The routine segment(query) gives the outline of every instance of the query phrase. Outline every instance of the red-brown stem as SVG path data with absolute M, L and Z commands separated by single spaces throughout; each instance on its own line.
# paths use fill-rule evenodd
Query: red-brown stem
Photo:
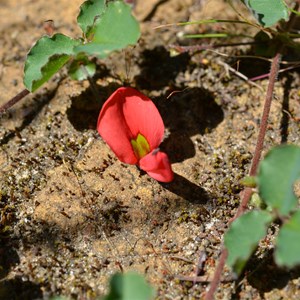
M 261 155 L 263 148 L 264 140 L 267 128 L 268 123 L 268 119 L 272 101 L 275 83 L 278 75 L 279 69 L 279 65 L 281 58 L 281 54 L 278 52 L 273 59 L 271 66 L 269 81 L 267 92 L 262 115 L 260 127 L 254 154 L 252 161 L 251 167 L 249 173 L 250 176 L 255 176 L 257 171 L 258 165 Z M 219 260 L 219 262 L 214 273 L 214 276 L 211 283 L 208 291 L 205 296 L 205 300 L 214 300 L 214 294 L 218 287 L 228 254 L 226 248 L 223 247 Z M 229 224 L 241 215 L 246 210 L 247 206 L 252 194 L 252 188 L 245 188 L 242 194 L 242 200 L 238 209 L 234 217 L 229 222 Z
M 269 81 L 266 97 L 263 112 L 262 118 L 261 119 L 261 123 L 256 146 L 249 174 L 251 176 L 255 176 L 263 147 L 264 140 L 266 131 L 267 130 L 268 120 L 273 94 L 275 84 L 278 74 L 279 70 L 279 66 L 281 59 L 282 55 L 278 52 L 273 59 L 271 66 Z
M 27 89 L 25 89 L 19 93 L 10 100 L 4 104 L 4 105 L 0 107 L 0 116 L 4 113 L 5 113 L 7 109 L 8 109 L 18 102 L 30 93 Z
M 266 95 L 260 127 L 256 145 L 249 173 L 250 176 L 255 176 L 258 168 L 258 166 L 263 148 L 264 140 L 267 128 L 268 123 L 268 119 L 272 101 L 275 83 L 279 72 L 279 65 L 282 57 L 281 53 L 285 45 L 281 44 L 278 49 L 277 53 L 272 61 L 267 92 Z M 217 266 L 209 289 L 205 296 L 205 300 L 214 300 L 214 294 L 218 287 L 228 254 L 226 248 L 223 246 L 218 265 Z M 234 217 L 229 221 L 229 225 L 242 214 L 247 209 L 247 205 L 251 197 L 252 193 L 252 189 L 246 187 L 241 195 L 242 200 L 238 209 Z M 296 19 L 296 14 L 292 14 L 286 26 L 285 31 L 288 32 L 292 27 Z M 296 12 L 299 8 L 300 0 L 297 0 L 295 7 Z

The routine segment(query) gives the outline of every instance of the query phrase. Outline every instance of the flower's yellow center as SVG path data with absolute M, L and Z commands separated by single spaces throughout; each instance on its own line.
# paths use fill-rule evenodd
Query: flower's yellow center
M 140 159 L 150 152 L 150 147 L 148 142 L 144 136 L 143 135 L 139 133 L 136 138 L 137 139 L 131 139 L 131 144 L 135 153 L 136 157 Z

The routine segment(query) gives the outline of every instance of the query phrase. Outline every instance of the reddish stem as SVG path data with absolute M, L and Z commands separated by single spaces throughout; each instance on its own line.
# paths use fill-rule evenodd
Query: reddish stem
M 279 72 L 279 65 L 282 57 L 281 53 L 284 48 L 284 44 L 281 44 L 278 48 L 277 54 L 275 56 L 272 61 L 269 79 L 268 87 L 266 95 L 260 127 L 254 154 L 252 161 L 251 167 L 249 173 L 250 176 L 255 176 L 257 171 L 259 162 L 263 148 L 264 140 L 267 128 L 268 123 L 268 119 L 272 101 L 275 83 Z M 205 296 L 205 300 L 214 300 L 214 294 L 218 287 L 228 254 L 226 248 L 223 247 L 218 264 L 217 266 L 209 290 Z M 247 205 L 251 197 L 252 193 L 252 188 L 245 188 L 242 194 L 242 200 L 238 209 L 234 217 L 229 221 L 229 225 L 243 213 L 247 209 Z M 285 32 L 289 32 L 293 26 L 296 20 L 296 14 L 291 14 L 290 18 L 286 25 Z M 298 11 L 300 4 L 300 0 L 297 0 L 294 10 Z
M 268 118 L 272 101 L 274 88 L 276 80 L 279 70 L 279 65 L 281 58 L 281 54 L 278 52 L 273 59 L 271 66 L 269 81 L 267 92 L 262 115 L 260 127 L 255 150 L 251 166 L 249 173 L 250 176 L 255 176 L 263 148 L 264 140 L 267 128 L 268 122 Z M 219 260 L 219 262 L 217 266 L 209 289 L 205 297 L 205 300 L 213 300 L 215 291 L 216 291 L 221 279 L 222 274 L 228 254 L 226 248 L 223 247 Z M 242 194 L 242 200 L 238 209 L 235 215 L 229 222 L 229 224 L 241 215 L 247 209 L 247 205 L 251 197 L 252 193 L 252 188 L 245 188 Z
M 0 108 L 0 116 L 4 113 L 5 113 L 7 109 L 8 109 L 18 102 L 30 93 L 27 89 L 25 89 L 11 99 L 2 106 Z
M 250 81 L 254 81 L 264 79 L 269 77 L 270 75 L 270 73 L 265 74 L 261 75 L 251 78 L 249 78 Z M 297 63 L 297 64 L 291 66 L 283 69 L 279 70 L 279 73 L 281 73 L 291 70 L 295 69 L 300 67 L 300 64 Z
M 278 52 L 275 56 L 272 62 L 271 67 L 268 87 L 264 106 L 262 118 L 261 119 L 261 123 L 256 146 L 249 174 L 251 176 L 255 176 L 263 147 L 264 139 L 266 132 L 268 123 L 268 119 L 272 101 L 274 88 L 275 84 L 278 74 L 279 70 L 279 66 L 281 59 L 282 55 Z

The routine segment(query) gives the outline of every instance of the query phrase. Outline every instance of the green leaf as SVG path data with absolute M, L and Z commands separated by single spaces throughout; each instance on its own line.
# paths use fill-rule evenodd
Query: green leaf
M 259 242 L 266 234 L 268 225 L 272 220 L 271 214 L 265 211 L 258 211 L 254 210 L 246 213 L 237 219 L 231 224 L 229 229 L 225 235 L 224 240 L 225 245 L 228 251 L 227 264 L 234 269 L 234 271 L 238 274 L 241 272 L 251 254 L 252 254 Z
M 282 266 L 293 267 L 300 264 L 300 211 L 293 214 L 289 221 L 286 222 L 281 228 L 278 235 L 276 243 L 275 259 L 278 265 Z
M 103 58 L 109 55 L 112 51 L 121 49 L 131 44 L 135 44 L 140 36 L 140 32 L 139 25 L 135 18 L 131 14 L 131 7 L 122 1 L 112 1 L 114 2 L 109 2 L 107 8 L 103 14 L 96 20 L 94 25 L 89 34 L 92 39 L 89 43 L 76 47 L 75 50 L 78 53 L 83 52 L 87 54 L 99 56 L 99 58 Z
M 75 80 L 79 80 L 79 81 L 87 79 L 88 77 L 92 77 L 95 73 L 96 69 L 96 65 L 89 60 L 86 56 L 82 55 L 78 55 L 72 62 L 70 66 L 68 71 L 71 78 Z
M 282 19 L 287 20 L 289 17 L 289 12 L 287 7 L 284 1 L 282 0 L 242 0 L 244 3 L 250 10 L 256 19 L 261 25 L 265 27 L 269 27 L 275 24 Z
M 77 22 L 80 27 L 85 34 L 86 35 L 88 35 L 88 32 L 93 25 L 95 21 L 96 17 L 101 16 L 101 15 L 105 10 L 106 9 L 105 0 L 88 0 L 83 3 L 80 7 L 80 12 L 77 18 Z
M 45 36 L 38 40 L 29 52 L 25 63 L 24 72 L 24 84 L 29 91 L 33 92 L 49 79 L 57 72 L 68 62 L 70 58 L 73 53 L 74 46 L 78 45 L 81 42 L 78 40 L 74 40 L 69 37 L 62 34 L 56 34 L 51 37 Z
M 102 299 L 104 300 L 147 300 L 154 299 L 155 295 L 155 291 L 145 280 L 141 275 L 134 273 L 128 273 L 126 274 L 115 274 L 112 278 L 110 282 L 110 291 L 107 296 Z
M 297 206 L 297 199 L 293 190 L 293 184 L 300 176 L 300 147 L 293 145 L 286 145 L 273 148 L 266 156 L 260 164 L 257 178 L 259 190 L 259 193 L 263 201 L 269 206 L 277 211 L 283 216 L 287 215 Z

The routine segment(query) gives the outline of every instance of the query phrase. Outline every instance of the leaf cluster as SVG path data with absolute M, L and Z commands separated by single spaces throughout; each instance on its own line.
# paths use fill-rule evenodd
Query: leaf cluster
M 298 207 L 298 200 L 294 192 L 294 182 L 300 178 L 300 147 L 293 145 L 284 145 L 273 148 L 266 156 L 260 164 L 258 174 L 255 179 L 258 189 L 258 194 L 266 209 L 255 209 L 244 214 L 233 222 L 225 236 L 224 242 L 228 252 L 227 264 L 232 267 L 236 273 L 240 273 L 245 265 L 249 257 L 257 247 L 260 240 L 264 238 L 267 234 L 268 227 L 275 221 L 280 223 L 279 231 L 276 239 L 274 255 L 276 263 L 280 266 L 292 267 L 300 264 L 300 210 Z
M 253 49 L 256 56 L 271 57 L 275 55 L 279 45 L 285 45 L 286 48 L 293 49 L 299 51 L 300 47 L 298 43 L 294 41 L 295 38 L 300 37 L 299 34 L 291 33 L 286 29 L 287 25 L 285 21 L 288 21 L 290 16 L 290 12 L 297 13 L 297 12 L 287 6 L 284 0 L 239 0 L 249 9 L 250 17 L 242 13 L 236 8 L 232 0 L 227 0 L 231 6 L 236 12 L 240 20 L 213 19 L 179 23 L 178 25 L 200 24 L 221 23 L 231 23 L 242 24 L 254 27 L 258 29 L 257 33 L 253 36 L 246 36 L 244 35 L 226 31 L 184 35 L 185 38 L 223 38 L 242 37 L 246 37 L 250 38 L 250 42 L 254 45 Z
M 65 64 L 70 63 L 69 73 L 72 79 L 83 80 L 95 73 L 95 66 L 88 58 L 88 56 L 95 56 L 99 58 L 105 58 L 113 51 L 120 50 L 129 45 L 135 44 L 139 38 L 140 34 L 139 24 L 131 13 L 131 7 L 120 0 L 113 1 L 97 0 L 88 0 L 81 5 L 79 14 L 77 18 L 77 22 L 82 31 L 82 38 L 74 39 L 60 33 L 54 34 L 52 37 L 44 36 L 36 42 L 29 52 L 25 63 L 24 74 L 24 84 L 29 91 L 33 92 L 60 70 Z

